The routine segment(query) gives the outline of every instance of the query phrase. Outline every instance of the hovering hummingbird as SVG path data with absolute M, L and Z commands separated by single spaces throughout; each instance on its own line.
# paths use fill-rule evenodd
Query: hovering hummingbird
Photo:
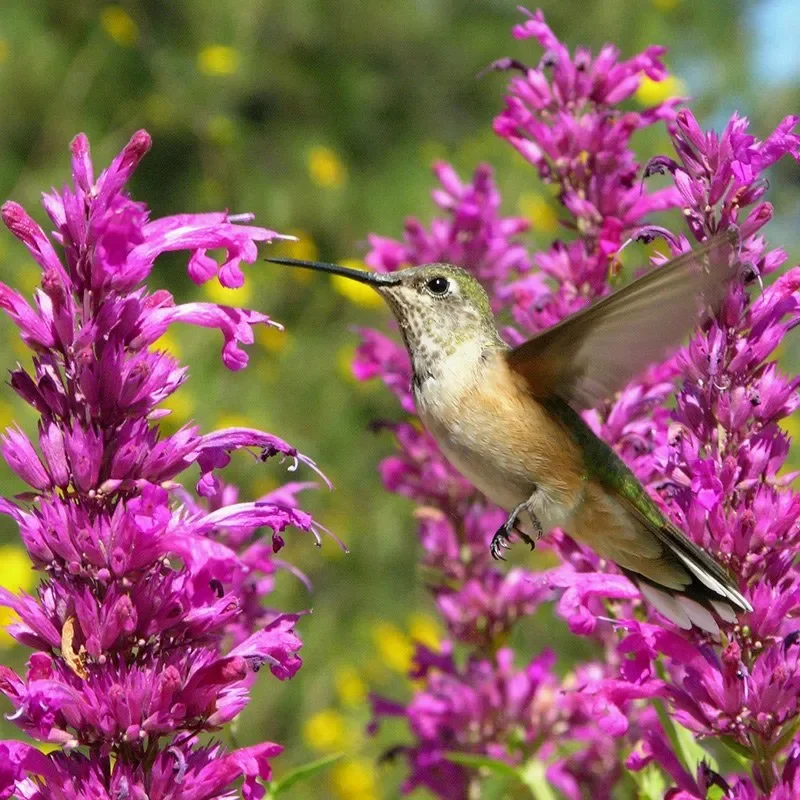
M 719 631 L 715 616 L 734 623 L 737 613 L 753 609 L 724 569 L 664 516 L 639 481 L 612 449 L 593 433 L 578 413 L 606 400 L 672 346 L 677 345 L 703 315 L 698 300 L 705 302 L 705 316 L 720 304 L 737 270 L 732 266 L 733 240 L 720 234 L 513 349 L 497 331 L 487 294 L 477 280 L 458 266 L 436 263 L 380 274 L 324 263 L 276 257 L 267 261 L 340 275 L 372 286 L 392 309 L 413 365 L 412 390 L 419 416 L 449 461 L 487 497 L 510 513 L 506 521 L 492 538 L 491 555 L 500 559 L 514 532 L 533 549 L 536 538 L 557 527 L 619 566 L 656 608 L 684 630 L 696 626 L 715 635 Z

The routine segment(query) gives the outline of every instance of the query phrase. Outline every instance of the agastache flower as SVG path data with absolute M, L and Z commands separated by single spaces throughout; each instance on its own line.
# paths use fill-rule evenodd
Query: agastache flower
M 644 214 L 674 206 L 678 198 L 672 188 L 646 195 L 637 179 L 638 165 L 628 142 L 636 130 L 673 116 L 675 107 L 681 100 L 674 98 L 641 113 L 621 111 L 617 106 L 635 92 L 645 76 L 653 80 L 663 80 L 667 74 L 661 59 L 666 49 L 653 46 L 629 60 L 620 62 L 617 48 L 606 44 L 594 59 L 589 51 L 579 47 L 573 58 L 546 23 L 540 10 L 512 30 L 515 39 L 535 39 L 545 51 L 537 67 L 518 66 L 511 80 L 504 110 L 495 121 L 494 131 L 516 148 L 544 182 L 560 186 L 562 203 L 574 218 L 578 230 L 585 238 L 596 239 L 605 258 L 614 254 L 621 243 L 623 231 L 639 224 Z M 493 64 L 494 69 L 509 70 L 507 59 Z
M 158 800 L 211 800 L 215 798 L 229 798 L 235 781 L 243 776 L 242 797 L 246 800 L 260 800 L 264 791 L 258 780 L 269 780 L 271 774 L 270 761 L 283 750 L 278 744 L 265 743 L 226 753 L 221 745 L 201 746 L 191 737 L 184 741 L 159 752 L 149 768 L 106 756 L 87 757 L 79 752 L 57 753 L 47 757 L 31 745 L 11 741 L 0 744 L 3 765 L 0 779 L 27 800 L 114 800 L 125 797 Z M 10 797 L 10 793 L 2 793 L 0 797 Z
M 628 634 L 619 647 L 635 655 L 643 676 L 654 676 L 657 655 L 667 660 L 663 688 L 672 701 L 674 719 L 697 734 L 733 742 L 751 756 L 750 778 L 764 797 L 793 796 L 793 777 L 782 786 L 791 755 L 786 756 L 798 719 L 798 697 L 795 611 L 798 597 L 796 557 L 800 545 L 799 500 L 780 473 L 788 454 L 788 439 L 778 422 L 799 407 L 798 378 L 784 375 L 770 356 L 798 320 L 798 268 L 794 267 L 767 288 L 749 294 L 740 286 L 731 291 L 718 317 L 679 354 L 676 364 L 685 377 L 674 412 L 657 417 L 649 458 L 654 469 L 652 484 L 667 509 L 691 536 L 748 583 L 754 610 L 726 633 L 725 647 L 717 653 L 703 641 L 686 641 L 638 622 L 625 624 Z M 674 166 L 675 181 L 685 187 L 685 214 L 693 231 L 702 236 L 739 222 L 746 282 L 774 271 L 787 258 L 782 250 L 767 252 L 764 239 L 753 234 L 771 217 L 771 207 L 762 202 L 749 212 L 738 205 L 741 197 L 757 203 L 762 195 L 760 172 L 784 154 L 797 158 L 796 118 L 789 117 L 762 143 L 748 133 L 746 122 L 735 115 L 721 136 L 701 130 L 689 112 L 681 112 L 673 141 L 682 163 Z M 749 781 L 729 777 L 731 797 L 743 796 Z M 670 772 L 668 755 L 663 747 L 655 757 Z
M 46 757 L 28 744 L 3 742 L 0 796 L 34 798 L 228 798 L 241 777 L 244 798 L 262 798 L 270 760 L 282 750 L 271 742 L 230 752 L 200 745 L 197 736 L 227 725 L 247 704 L 254 674 L 262 669 L 283 681 L 294 676 L 301 665 L 297 614 L 280 614 L 263 606 L 277 568 L 288 566 L 273 559 L 287 527 L 310 532 L 319 541 L 321 528 L 296 504 L 294 483 L 256 501 L 243 501 L 216 476 L 235 450 L 249 450 L 257 464 L 278 456 L 317 470 L 313 462 L 276 436 L 251 428 L 233 428 L 206 434 L 190 424 L 167 436 L 157 425 L 166 412 L 157 407 L 187 380 L 187 369 L 158 347 L 157 340 L 175 322 L 219 329 L 224 336 L 223 361 L 231 370 L 245 367 L 254 324 L 275 324 L 258 312 L 206 303 L 177 304 L 166 290 L 150 293 L 144 284 L 161 252 L 188 249 L 190 277 L 198 281 L 217 277 L 225 287 L 242 285 L 241 263 L 256 260 L 256 244 L 279 236 L 226 213 L 184 214 L 150 221 L 147 205 L 130 199 L 123 187 L 150 146 L 149 134 L 140 130 L 96 181 L 85 135 L 72 140 L 73 185 L 45 195 L 43 204 L 55 228 L 52 241 L 18 204 L 7 202 L 1 217 L 43 270 L 33 305 L 11 288 L 0 285 L 0 303 L 34 353 L 31 371 L 19 365 L 11 373 L 11 386 L 41 416 L 34 440 L 15 425 L 0 438 L 2 456 L 31 491 L 0 503 L 0 511 L 14 520 L 35 567 L 45 574 L 34 596 L 0 590 L 0 603 L 16 612 L 8 633 L 32 650 L 24 676 L 0 667 L 0 689 L 12 706 L 10 718 L 29 737 L 61 747 Z M 192 467 L 200 500 L 181 487 L 178 476 Z M 227 252 L 220 266 L 206 254 L 212 248 Z
M 504 331 L 510 341 L 522 341 L 526 333 L 547 327 L 584 306 L 589 298 L 607 293 L 611 257 L 626 236 L 635 236 L 646 212 L 675 205 L 679 195 L 672 189 L 648 196 L 635 179 L 639 169 L 628 142 L 634 131 L 672 113 L 673 103 L 641 115 L 631 112 L 619 127 L 611 121 L 618 112 L 611 106 L 635 91 L 642 68 L 663 76 L 656 48 L 618 68 L 613 50 L 604 50 L 594 68 L 596 86 L 626 83 L 617 100 L 609 87 L 592 99 L 592 80 L 575 89 L 584 99 L 579 101 L 565 89 L 572 78 L 580 82 L 590 61 L 586 52 L 580 51 L 573 62 L 537 14 L 529 27 L 514 32 L 524 37 L 533 29 L 549 52 L 540 70 L 529 70 L 504 61 L 494 66 L 523 73 L 512 79 L 507 108 L 498 120 L 495 129 L 540 168 L 540 175 L 562 187 L 561 199 L 583 238 L 570 245 L 557 245 L 547 253 L 528 255 L 518 241 L 523 227 L 500 222 L 490 210 L 499 207 L 495 186 L 486 194 L 488 166 L 476 171 L 472 190 L 464 185 L 451 168 L 437 165 L 436 174 L 442 185 L 432 196 L 446 216 L 433 221 L 428 233 L 414 220 L 408 221 L 403 244 L 373 236 L 367 261 L 378 270 L 442 260 L 469 268 L 487 287 L 496 310 L 508 309 L 521 329 Z M 506 515 L 485 502 L 444 459 L 432 439 L 412 424 L 392 425 L 401 452 L 385 461 L 380 470 L 389 490 L 417 499 L 425 573 L 439 578 L 428 582 L 452 637 L 470 647 L 470 658 L 483 659 L 489 671 L 497 648 L 521 617 L 531 613 L 567 584 L 547 574 L 518 569 L 502 574 L 488 556 L 487 541 Z M 407 412 L 412 410 L 407 357 L 401 347 L 377 332 L 366 332 L 354 366 L 357 377 L 381 376 Z M 560 781 L 577 797 L 575 776 L 597 773 L 593 759 L 598 759 L 610 769 L 595 788 L 610 792 L 616 774 L 615 743 L 609 736 L 610 727 L 604 723 L 576 736 L 587 745 L 580 757 L 559 762 Z M 451 787 L 464 784 L 468 770 L 459 767 L 463 782 L 433 781 L 431 769 L 446 776 L 454 770 L 426 744 L 422 751 L 409 750 L 412 772 L 409 787 L 420 781 L 443 797 L 464 796 Z M 600 579 L 595 593 L 599 599 L 564 599 L 564 608 L 581 608 L 581 632 L 593 631 L 609 586 Z M 570 565 L 569 573 L 597 570 L 598 559 L 567 542 L 560 549 Z M 672 385 L 656 374 L 653 386 L 636 406 L 649 409 L 666 395 Z M 493 251 L 522 254 L 499 262 L 487 271 L 483 246 L 500 235 L 507 241 L 492 244 Z M 591 700 L 603 719 L 622 716 L 618 705 L 599 696 Z M 461 721 L 465 731 L 485 725 L 487 710 L 475 709 Z M 619 580 L 618 600 L 630 601 L 639 595 L 625 577 Z M 597 680 L 612 677 L 611 667 L 599 663 L 586 669 Z M 475 197 L 491 198 L 483 214 L 475 213 Z M 491 754 L 514 760 L 510 751 L 495 747 Z M 468 692 L 473 673 L 468 670 L 462 680 Z M 574 138 L 582 129 L 591 133 L 584 141 Z M 412 723 L 413 701 L 403 712 Z M 551 84 L 545 72 L 552 67 L 555 73 Z
M 669 254 L 653 258 L 654 266 L 692 247 L 687 235 L 649 222 L 649 213 L 679 207 L 693 237 L 700 241 L 726 229 L 739 235 L 742 270 L 718 314 L 685 348 L 652 367 L 605 405 L 583 415 L 595 432 L 615 448 L 669 517 L 741 580 L 754 611 L 739 618 L 720 618 L 718 635 L 681 631 L 651 607 L 642 607 L 636 586 L 563 533 L 555 532 L 538 546 L 554 550 L 564 565 L 538 574 L 516 567 L 502 575 L 485 555 L 488 539 L 504 517 L 449 466 L 432 439 L 413 422 L 383 423 L 396 437 L 398 451 L 380 466 L 387 489 L 416 500 L 424 573 L 451 637 L 438 654 L 419 649 L 413 677 L 426 681 L 407 704 L 374 697 L 374 715 L 406 718 L 415 740 L 399 750 L 410 762 L 406 790 L 422 784 L 440 798 L 466 798 L 481 778 L 471 767 L 447 759 L 452 750 L 492 758 L 525 772 L 546 760 L 548 781 L 571 800 L 615 797 L 624 759 L 632 771 L 657 763 L 672 786 L 669 798 L 702 798 L 713 785 L 735 798 L 787 798 L 797 796 L 797 754 L 792 743 L 800 717 L 797 651 L 799 500 L 789 487 L 794 475 L 782 472 L 790 442 L 778 422 L 798 408 L 800 379 L 784 375 L 772 357 L 800 314 L 800 268 L 794 268 L 763 289 L 760 278 L 776 271 L 787 258 L 783 250 L 768 250 L 760 231 L 772 216 L 762 172 L 785 155 L 800 158 L 797 118 L 788 117 L 762 142 L 748 132 L 747 121 L 735 115 L 720 135 L 702 130 L 678 97 L 641 112 L 619 110 L 617 104 L 633 95 L 643 78 L 664 79 L 663 48 L 652 47 L 624 62 L 610 45 L 595 57 L 581 48 L 572 56 L 537 12 L 513 30 L 517 39 L 535 38 L 545 51 L 536 67 L 511 58 L 494 62 L 492 70 L 512 73 L 505 105 L 494 129 L 535 168 L 541 181 L 558 186 L 564 224 L 578 236 L 540 253 L 526 253 L 487 271 L 480 246 L 505 231 L 509 241 L 493 245 L 495 251 L 518 253 L 520 228 L 499 226 L 493 214 L 476 213 L 474 198 L 485 195 L 487 168 L 477 173 L 472 190 L 450 169 L 438 164 L 434 202 L 444 213 L 426 229 L 411 219 L 402 243 L 371 235 L 370 265 L 385 270 L 433 261 L 453 262 L 470 270 L 487 286 L 495 311 L 508 311 L 516 326 L 502 331 L 512 345 L 555 324 L 611 290 L 621 250 L 634 240 L 663 239 Z M 552 599 L 574 634 L 592 637 L 600 647 L 601 660 L 579 665 L 561 680 L 549 673 L 538 689 L 551 697 L 549 716 L 527 714 L 516 723 L 499 691 L 484 705 L 473 700 L 487 682 L 524 680 L 501 646 L 519 618 Z M 395 340 L 372 330 L 364 333 L 353 369 L 360 379 L 381 377 L 406 413 L 413 413 L 407 358 Z M 640 700 L 666 704 L 668 723 L 690 736 L 715 738 L 749 760 L 745 774 L 727 775 L 686 761 L 662 723 Z M 638 129 L 664 121 L 668 125 L 678 157 L 658 156 L 642 168 L 629 145 Z M 646 178 L 656 172 L 673 176 L 673 186 L 650 193 Z M 466 651 L 461 665 L 454 641 Z M 534 740 L 542 749 L 525 749 Z

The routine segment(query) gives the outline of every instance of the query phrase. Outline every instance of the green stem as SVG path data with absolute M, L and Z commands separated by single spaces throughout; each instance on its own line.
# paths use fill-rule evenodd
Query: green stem
M 524 765 L 520 771 L 520 778 L 522 782 L 529 790 L 534 800 L 558 800 L 557 796 L 548 782 L 546 776 L 546 765 L 541 761 L 535 758 L 530 760 Z
M 752 735 L 750 738 L 753 751 L 755 756 L 754 761 L 758 767 L 762 778 L 765 792 L 770 793 L 775 785 L 775 775 L 776 771 L 771 757 L 764 745 L 764 742 L 757 735 Z

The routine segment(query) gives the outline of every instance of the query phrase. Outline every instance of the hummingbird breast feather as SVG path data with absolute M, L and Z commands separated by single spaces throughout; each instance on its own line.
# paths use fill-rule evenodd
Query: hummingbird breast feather
M 424 425 L 436 440 L 448 461 L 494 503 L 508 511 L 532 497 L 531 505 L 545 531 L 565 526 L 581 502 L 584 489 L 584 468 L 580 449 L 563 428 L 531 395 L 520 389 L 518 383 L 507 367 L 501 351 L 487 355 L 479 352 L 469 359 L 467 353 L 456 353 L 414 391 L 417 409 Z

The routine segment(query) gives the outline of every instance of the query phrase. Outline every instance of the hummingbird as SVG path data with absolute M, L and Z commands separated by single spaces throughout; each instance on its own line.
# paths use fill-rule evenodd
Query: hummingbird
M 489 499 L 508 512 L 508 518 L 491 539 L 492 557 L 501 559 L 514 533 L 529 545 L 556 527 L 616 564 L 658 611 L 684 630 L 694 627 L 718 635 L 717 618 L 734 623 L 738 613 L 753 609 L 724 568 L 670 521 L 614 450 L 591 430 L 579 413 L 602 403 L 683 339 L 695 324 L 717 310 L 737 272 L 732 234 L 719 234 L 512 349 L 500 336 L 483 286 L 463 268 L 439 262 L 377 274 L 323 262 L 269 257 L 271 262 L 339 275 L 369 285 L 385 300 L 395 317 L 412 364 L 412 391 L 419 417 L 449 462 Z

